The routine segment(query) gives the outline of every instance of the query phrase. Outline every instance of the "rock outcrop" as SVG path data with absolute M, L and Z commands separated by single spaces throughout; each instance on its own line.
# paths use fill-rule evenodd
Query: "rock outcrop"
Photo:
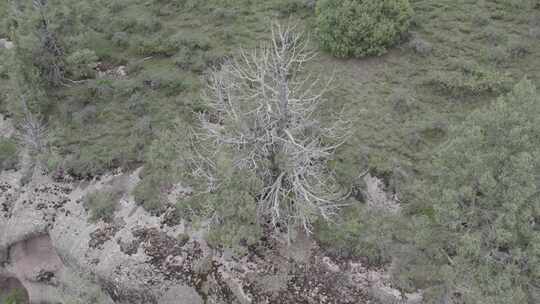
M 169 227 L 163 217 L 152 216 L 136 205 L 130 193 L 139 180 L 139 170 L 126 174 L 120 172 L 87 182 L 56 182 L 44 175 L 36 175 L 28 185 L 20 186 L 21 173 L 5 172 L 0 175 L 0 197 L 3 206 L 0 210 L 0 279 L 22 282 L 32 304 L 40 301 L 65 303 L 66 299 L 76 299 L 81 303 L 165 303 L 200 303 L 368 303 L 372 294 L 381 299 L 391 297 L 400 303 L 407 303 L 398 291 L 386 286 L 376 270 L 371 270 L 351 262 L 335 262 L 325 256 L 308 237 L 291 245 L 266 240 L 242 258 L 211 249 L 198 234 L 182 224 Z M 103 190 L 113 184 L 124 193 L 112 223 L 91 223 L 81 200 L 88 193 Z

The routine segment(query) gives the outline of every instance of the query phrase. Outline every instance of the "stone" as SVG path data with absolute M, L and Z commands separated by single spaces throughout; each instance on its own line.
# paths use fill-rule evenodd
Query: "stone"
M 414 33 L 413 33 L 412 37 L 408 44 L 411 49 L 416 53 L 422 56 L 426 56 L 432 53 L 433 49 L 433 45 L 427 41 L 418 36 L 418 34 Z
M 406 304 L 422 304 L 423 302 L 423 293 L 421 292 L 417 292 L 413 293 L 406 293 L 405 295 L 406 300 L 407 298 Z
M 10 49 L 14 48 L 14 43 L 6 39 L 0 39 L 0 49 Z

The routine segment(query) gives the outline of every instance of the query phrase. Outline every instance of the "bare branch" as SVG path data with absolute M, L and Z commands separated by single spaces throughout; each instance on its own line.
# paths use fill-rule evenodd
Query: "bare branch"
M 22 99 L 22 103 L 24 111 L 24 117 L 22 121 L 19 126 L 20 130 L 18 136 L 19 140 L 23 146 L 27 148 L 32 155 L 36 155 L 40 154 L 44 152 L 46 147 L 46 143 L 45 139 L 47 134 L 47 130 L 45 122 L 38 116 L 32 114 L 27 105 L 25 97 L 23 95 Z
M 211 143 L 213 147 L 225 147 L 233 152 L 235 169 L 250 171 L 260 178 L 264 185 L 262 192 L 258 196 L 258 213 L 261 218 L 268 219 L 276 226 L 283 223 L 289 228 L 301 227 L 310 233 L 312 221 L 319 216 L 328 220 L 336 213 L 340 206 L 337 202 L 345 196 L 327 165 L 337 147 L 345 140 L 348 123 L 340 118 L 331 126 L 323 127 L 314 117 L 330 84 L 306 72 L 305 65 L 317 55 L 309 47 L 307 38 L 296 32 L 294 26 L 284 26 L 275 23 L 272 27 L 272 41 L 257 50 L 249 52 L 241 50 L 239 57 L 225 62 L 221 67 L 213 69 L 207 74 L 207 87 L 203 96 L 211 110 L 199 116 L 201 131 L 199 139 Z M 215 185 L 216 168 L 210 159 L 200 154 L 199 166 L 194 166 L 194 175 L 214 179 L 210 184 Z M 324 144 L 333 139 L 336 144 Z

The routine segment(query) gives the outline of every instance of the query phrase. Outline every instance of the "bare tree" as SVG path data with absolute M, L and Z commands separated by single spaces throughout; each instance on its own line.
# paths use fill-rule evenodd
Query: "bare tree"
M 47 128 L 45 123 L 42 118 L 38 115 L 34 115 L 30 110 L 27 104 L 26 99 L 23 95 L 22 100 L 22 104 L 24 112 L 24 117 L 19 125 L 18 139 L 22 146 L 28 149 L 30 156 L 35 157 L 45 152 L 46 150 L 46 144 Z
M 212 109 L 199 117 L 203 133 L 199 136 L 216 147 L 231 149 L 234 155 L 233 168 L 239 170 L 248 170 L 260 178 L 264 186 L 262 192 L 257 197 L 259 219 L 270 220 L 274 226 L 285 225 L 288 231 L 299 226 L 311 233 L 312 220 L 319 216 L 328 220 L 339 208 L 338 202 L 344 195 L 327 165 L 336 148 L 345 140 L 346 122 L 338 118 L 332 126 L 324 127 L 315 117 L 330 82 L 324 82 L 306 71 L 306 65 L 316 54 L 308 48 L 308 40 L 301 34 L 296 33 L 294 27 L 284 27 L 278 24 L 272 26 L 272 41 L 257 50 L 249 52 L 241 51 L 239 57 L 228 61 L 208 74 L 208 84 L 204 97 Z M 216 165 L 212 157 L 199 159 L 194 171 L 195 175 L 207 178 L 210 192 L 219 185 L 215 172 Z

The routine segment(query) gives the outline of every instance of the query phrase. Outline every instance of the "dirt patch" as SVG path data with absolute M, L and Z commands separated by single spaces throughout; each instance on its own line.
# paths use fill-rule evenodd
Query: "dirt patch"
M 42 235 L 17 243 L 10 248 L 9 253 L 9 262 L 13 267 L 16 273 L 26 278 L 36 278 L 43 271 L 54 273 L 58 272 L 63 266 L 63 264 L 56 252 L 48 235 Z
M 54 249 L 51 239 L 48 235 L 40 235 L 17 243 L 11 246 L 9 250 L 8 267 L 10 270 L 19 281 L 20 285 L 24 286 L 27 294 L 29 301 L 33 303 L 48 303 L 57 300 L 52 292 L 58 284 L 58 276 L 64 268 L 62 261 Z M 8 284 L 19 283 L 12 280 Z

